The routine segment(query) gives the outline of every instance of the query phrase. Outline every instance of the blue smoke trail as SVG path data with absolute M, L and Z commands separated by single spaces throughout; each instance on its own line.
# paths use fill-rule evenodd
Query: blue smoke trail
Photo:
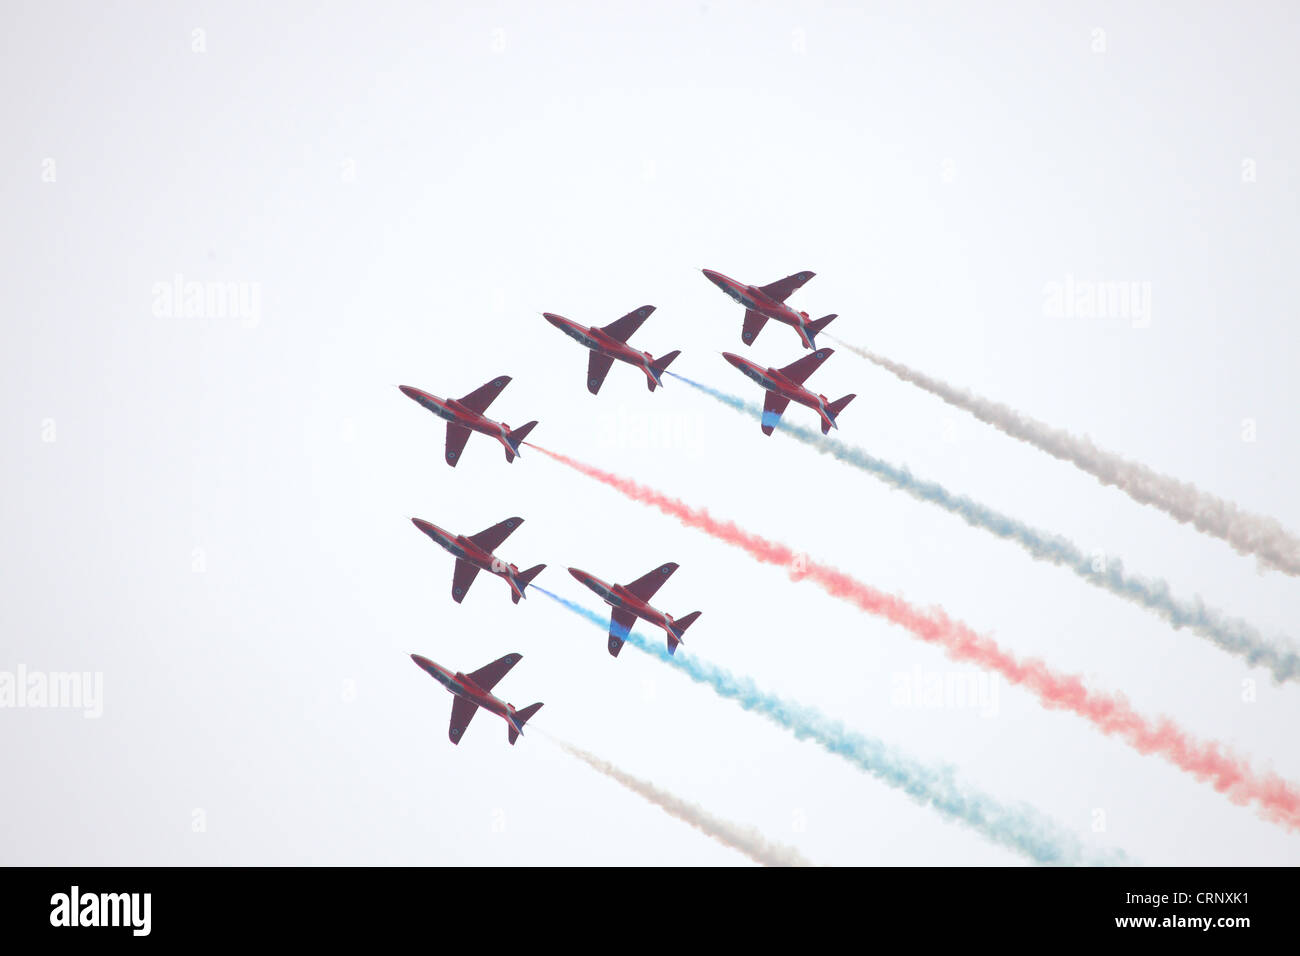
M 799 739 L 811 739 L 832 754 L 841 756 L 891 787 L 902 790 L 918 802 L 967 825 L 995 843 L 1026 856 L 1040 864 L 1075 865 L 1079 864 L 1110 865 L 1130 863 L 1121 850 L 1086 858 L 1077 838 L 1027 805 L 1006 806 L 985 795 L 960 786 L 950 766 L 927 766 L 901 755 L 879 740 L 851 731 L 815 709 L 787 701 L 761 689 L 749 678 L 739 677 L 718 666 L 688 657 L 680 647 L 676 656 L 633 632 L 623 633 L 615 635 L 725 697 L 789 730 Z M 534 584 L 533 588 L 604 630 L 609 626 L 608 618 Z
M 1126 573 L 1120 560 L 1112 556 L 1089 556 L 1067 538 L 1042 532 L 964 496 L 954 494 L 936 483 L 915 478 L 906 468 L 900 468 L 876 458 L 861 449 L 783 420 L 776 427 L 816 450 L 870 474 L 920 500 L 935 504 L 975 526 L 1017 543 L 1037 559 L 1066 567 L 1088 582 L 1157 614 L 1176 629 L 1185 628 L 1206 638 L 1222 650 L 1244 659 L 1248 664 L 1269 669 L 1275 682 L 1300 680 L 1300 654 L 1285 637 L 1270 643 L 1256 628 L 1240 618 L 1230 618 L 1204 604 L 1198 595 L 1192 602 L 1171 596 L 1167 582 Z M 758 406 L 675 373 L 667 373 L 736 410 L 763 420 L 764 411 Z

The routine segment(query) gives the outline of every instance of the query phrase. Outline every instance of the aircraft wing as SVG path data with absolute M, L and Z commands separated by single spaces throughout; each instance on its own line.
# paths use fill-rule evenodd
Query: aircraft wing
M 475 579 L 479 571 L 478 567 L 462 559 L 457 559 L 453 577 L 452 592 L 453 600 L 457 603 L 461 602 Z
M 763 292 L 779 301 L 783 302 L 795 291 L 815 276 L 815 272 L 804 271 L 786 277 L 770 284 L 760 287 Z
M 587 388 L 593 395 L 597 394 L 605 378 L 612 366 L 614 359 L 608 355 L 592 350 L 589 355 Z
M 625 342 L 639 328 L 655 309 L 653 305 L 644 305 L 604 327 L 602 331 L 621 342 Z
M 659 589 L 677 569 L 679 565 L 670 562 L 661 566 L 639 578 L 626 586 L 627 590 L 643 601 L 649 601 Z
M 780 369 L 780 372 L 795 383 L 801 384 L 828 358 L 833 354 L 834 350 L 829 348 L 823 348 L 813 352 Z
M 511 376 L 500 376 L 468 394 L 459 400 L 462 404 L 476 412 L 482 414 L 511 380 Z
M 486 691 L 491 692 L 495 686 L 521 659 L 523 655 L 516 653 L 511 653 L 467 675 Z
M 477 704 L 463 697 L 455 696 L 453 700 L 449 731 L 449 738 L 453 744 L 458 744 L 478 708 Z
M 762 432 L 767 435 L 771 435 L 790 400 L 772 391 L 767 391 L 761 425 Z
M 747 344 L 752 344 L 768 319 L 767 315 L 751 310 L 747 310 L 745 316 L 742 329 L 742 340 Z
M 498 547 L 523 523 L 523 519 L 519 517 L 510 517 L 468 538 L 489 553 L 493 552 Z
M 635 616 L 629 612 L 621 609 L 615 609 L 612 614 L 609 633 L 608 648 L 610 655 L 617 657 L 636 620 Z
M 469 428 L 449 422 L 447 428 L 445 451 L 446 462 L 451 466 L 455 466 L 472 432 Z

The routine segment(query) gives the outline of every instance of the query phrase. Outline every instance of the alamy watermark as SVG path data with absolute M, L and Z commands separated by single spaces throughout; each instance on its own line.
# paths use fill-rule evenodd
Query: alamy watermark
M 147 936 L 151 933 L 151 892 L 103 893 L 83 892 L 79 886 L 73 885 L 68 893 L 55 893 L 50 900 L 51 910 L 49 920 L 51 926 L 68 928 L 87 927 L 129 928 L 136 937 Z
M 170 282 L 154 282 L 152 289 L 152 313 L 161 318 L 210 319 L 237 319 L 248 329 L 260 324 L 262 291 L 260 282 L 234 281 L 205 281 L 187 280 L 181 273 L 176 273 Z
M 986 671 L 975 670 L 963 671 L 923 671 L 919 666 L 908 672 L 895 672 L 892 676 L 891 702 L 894 707 L 904 709 L 959 709 L 976 710 L 982 718 L 997 716 L 999 709 L 999 684 L 997 676 Z
M 103 711 L 103 672 L 48 672 L 29 669 L 20 663 L 15 671 L 0 671 L 0 709 L 81 709 L 85 718 L 101 718 Z
M 624 406 L 619 406 L 616 410 L 600 412 L 595 419 L 599 443 L 605 448 L 676 451 L 702 449 L 705 445 L 705 428 L 701 417 L 694 414 L 674 414 L 659 412 L 630 411 Z
M 1151 325 L 1152 284 L 1148 281 L 1124 281 L 1078 279 L 1068 273 L 1062 281 L 1051 280 L 1044 284 L 1044 317 L 1059 319 L 1084 319 L 1121 320 L 1130 322 L 1133 328 L 1145 328 Z

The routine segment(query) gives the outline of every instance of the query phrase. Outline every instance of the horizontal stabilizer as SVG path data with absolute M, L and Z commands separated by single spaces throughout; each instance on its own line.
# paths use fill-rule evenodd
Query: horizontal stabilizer
M 839 414 L 856 396 L 855 394 L 849 394 L 838 399 L 827 406 L 827 410 L 831 423 L 835 423 Z M 825 419 L 822 423 L 822 430 L 823 434 L 829 433 L 830 426 Z
M 819 319 L 807 323 L 806 328 L 809 340 L 815 345 L 815 337 L 838 316 L 835 314 L 831 314 Z
M 506 451 L 506 457 L 508 462 L 513 462 L 514 458 L 520 454 L 519 446 L 538 423 L 537 421 L 532 421 L 508 433 L 506 437 L 506 442 L 510 446 Z
M 508 737 L 510 745 L 514 745 L 525 724 L 544 704 L 539 702 L 514 712 L 513 718 L 508 727 Z
M 512 601 L 517 604 L 527 586 L 537 574 L 541 572 L 546 566 L 545 564 L 539 564 L 515 576 L 515 580 L 519 588 L 519 593 L 512 592 Z
M 701 611 L 696 611 L 674 621 L 669 625 L 668 650 L 670 654 L 674 654 L 678 644 L 684 642 L 683 638 L 684 632 L 700 617 Z
M 662 374 L 667 368 L 680 354 L 680 350 L 675 350 L 662 356 L 651 363 L 650 368 L 652 374 L 647 381 L 648 387 L 651 392 L 655 391 L 656 385 L 663 385 Z

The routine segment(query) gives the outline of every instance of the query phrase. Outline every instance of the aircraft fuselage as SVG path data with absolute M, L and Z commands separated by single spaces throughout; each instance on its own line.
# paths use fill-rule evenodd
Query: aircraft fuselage
M 438 417 L 448 422 L 498 439 L 512 455 L 515 451 L 507 440 L 510 430 L 509 426 L 503 422 L 497 422 L 465 406 L 456 399 L 442 399 L 420 389 L 409 386 L 399 386 L 402 392 Z
M 792 327 L 797 331 L 806 348 L 814 348 L 813 340 L 806 330 L 808 318 L 807 314 L 794 309 L 789 305 L 770 296 L 757 287 L 739 282 L 713 270 L 704 269 L 703 272 L 707 278 L 739 304 L 745 308 Z
M 412 655 L 417 664 L 454 695 L 465 699 L 503 718 L 518 731 L 523 732 L 514 719 L 515 708 L 489 692 L 484 690 L 467 675 L 461 672 L 453 673 L 434 662 L 419 655 Z
M 657 381 L 651 367 L 654 360 L 649 353 L 638 350 L 611 336 L 598 327 L 587 327 L 557 314 L 543 313 L 547 321 L 589 349 L 609 357 L 641 368 L 652 381 Z
M 578 569 L 569 568 L 571 575 L 581 582 L 604 600 L 612 608 L 623 610 L 648 623 L 661 628 L 672 634 L 670 626 L 673 621 L 673 617 L 651 606 L 619 584 L 609 584 L 594 576 Z
M 727 361 L 765 389 L 776 393 L 784 398 L 815 410 L 827 421 L 832 421 L 827 409 L 829 402 L 826 396 L 813 392 L 802 385 L 792 381 L 779 370 L 774 368 L 765 369 L 753 362 L 732 353 L 722 353 Z
M 423 519 L 413 518 L 413 523 L 429 537 L 454 556 L 475 566 L 505 579 L 516 593 L 522 597 L 524 590 L 515 579 L 519 572 L 518 567 L 497 557 L 477 544 L 467 536 L 453 534 Z

